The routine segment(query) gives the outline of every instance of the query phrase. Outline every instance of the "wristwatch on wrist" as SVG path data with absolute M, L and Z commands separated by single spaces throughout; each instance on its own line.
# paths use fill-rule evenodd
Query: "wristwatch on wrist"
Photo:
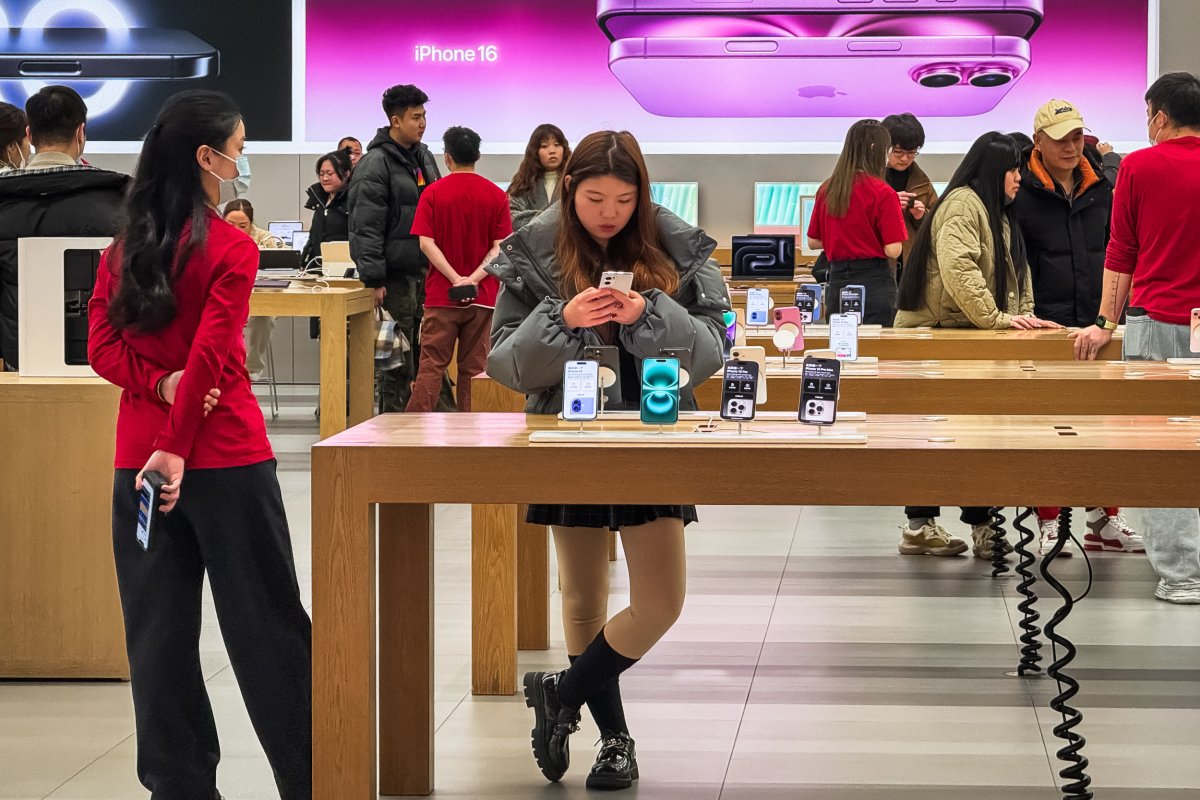
M 1118 325 L 1115 321 L 1110 321 L 1104 315 L 1099 315 L 1096 320 L 1096 326 L 1112 332 L 1117 329 Z

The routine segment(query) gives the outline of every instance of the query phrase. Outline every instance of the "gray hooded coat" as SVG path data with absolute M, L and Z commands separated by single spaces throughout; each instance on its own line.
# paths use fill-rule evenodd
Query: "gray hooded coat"
M 557 203 L 502 243 L 499 257 L 486 269 L 503 284 L 493 319 L 488 375 L 498 382 L 527 395 L 527 413 L 557 414 L 562 410 L 562 374 L 567 361 L 583 359 L 585 348 L 604 344 L 593 329 L 570 330 L 561 317 L 566 301 L 559 286 L 559 270 L 553 246 L 561 215 Z M 655 206 L 662 247 L 680 270 L 680 285 L 674 297 L 655 289 L 643 293 L 647 303 L 643 316 L 633 324 L 620 327 L 619 342 L 636 360 L 659 356 L 663 348 L 686 348 L 692 352 L 691 383 L 681 390 L 681 408 L 695 408 L 691 388 L 721 370 L 726 329 L 722 314 L 731 308 L 727 288 L 716 262 L 708 260 L 717 243 L 700 229 L 689 225 L 668 210 Z

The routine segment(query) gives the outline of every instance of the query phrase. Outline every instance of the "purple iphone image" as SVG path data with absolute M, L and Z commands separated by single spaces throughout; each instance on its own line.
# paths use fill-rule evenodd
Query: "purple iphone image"
M 866 35 L 883 36 L 956 36 L 989 35 L 1030 37 L 1043 20 L 1043 0 L 852 0 L 658 0 L 598 0 L 597 21 L 610 40 L 647 37 L 651 38 L 777 36 L 821 37 Z
M 610 46 L 610 70 L 647 112 L 666 117 L 881 117 L 901 106 L 919 116 L 941 117 L 978 115 L 993 109 L 1029 67 L 1029 41 L 1011 36 L 923 37 L 895 37 L 619 39 Z

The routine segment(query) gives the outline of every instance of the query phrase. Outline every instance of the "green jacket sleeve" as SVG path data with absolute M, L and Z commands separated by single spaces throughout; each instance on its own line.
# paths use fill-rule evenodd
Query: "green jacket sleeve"
M 981 267 L 982 251 L 980 220 L 966 204 L 955 204 L 961 207 L 943 209 L 944 222 L 940 224 L 935 236 L 938 265 L 944 288 L 974 327 L 981 329 L 1002 329 L 1011 327 L 1011 316 L 999 310 L 988 287 Z
M 533 394 L 549 390 L 561 383 L 565 362 L 572 360 L 582 360 L 586 346 L 592 343 L 582 333 L 568 329 L 562 318 L 564 301 L 548 298 L 532 307 L 505 284 L 501 289 L 493 317 L 491 337 L 492 348 L 488 358 L 487 371 L 489 377 L 518 392 Z

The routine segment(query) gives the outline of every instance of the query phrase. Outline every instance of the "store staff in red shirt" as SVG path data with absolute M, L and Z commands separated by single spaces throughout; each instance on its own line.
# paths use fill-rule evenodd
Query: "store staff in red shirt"
M 457 346 L 458 357 L 457 408 L 465 413 L 471 410 L 471 378 L 485 370 L 489 351 L 492 318 L 500 285 L 497 279 L 484 271 L 484 266 L 497 257 L 500 242 L 513 232 L 507 194 L 498 185 L 474 172 L 480 156 L 481 137 L 469 128 L 455 126 L 445 132 L 443 139 L 448 175 L 428 187 L 421 195 L 411 229 L 430 265 L 425 285 L 425 313 L 420 330 L 420 363 L 406 412 L 430 412 L 436 409 L 444 375 Z
M 251 172 L 243 151 L 246 131 L 239 110 L 226 95 L 208 91 L 188 91 L 170 97 L 147 135 L 124 207 L 124 227 L 102 259 L 89 312 L 89 359 L 96 373 L 123 389 L 119 405 L 112 515 L 115 561 L 125 625 L 136 720 L 139 780 L 155 797 L 215 799 L 219 743 L 199 658 L 202 589 L 206 572 L 223 637 L 249 713 L 284 800 L 311 800 L 311 625 L 301 601 L 274 457 L 246 370 L 243 331 L 260 252 L 249 236 L 220 219 L 215 206 L 247 188 Z M 163 516 L 146 549 L 137 540 L 138 500 L 144 471 L 165 475 Z
M 1153 147 L 1131 153 L 1123 160 L 1114 192 L 1110 239 L 1106 255 L 1100 312 L 1095 325 L 1073 334 L 1076 359 L 1091 360 L 1110 340 L 1129 298 L 1123 349 L 1124 359 L 1161 361 L 1176 357 L 1195 357 L 1190 340 L 1190 319 L 1200 305 L 1200 77 L 1179 71 L 1160 77 L 1146 92 L 1148 135 Z M 1160 578 L 1155 597 L 1173 603 L 1200 604 L 1200 521 L 1194 511 L 1146 510 L 1144 517 L 1144 540 L 1147 556 Z
M 810 249 L 823 249 L 830 265 L 827 296 L 831 308 L 839 308 L 841 289 L 848 285 L 863 285 L 867 294 L 862 323 L 890 326 L 895 316 L 896 282 L 891 261 L 899 257 L 908 235 L 897 193 L 883 180 L 891 143 L 890 133 L 877 120 L 860 120 L 850 128 L 832 176 L 819 188 L 807 233 Z

